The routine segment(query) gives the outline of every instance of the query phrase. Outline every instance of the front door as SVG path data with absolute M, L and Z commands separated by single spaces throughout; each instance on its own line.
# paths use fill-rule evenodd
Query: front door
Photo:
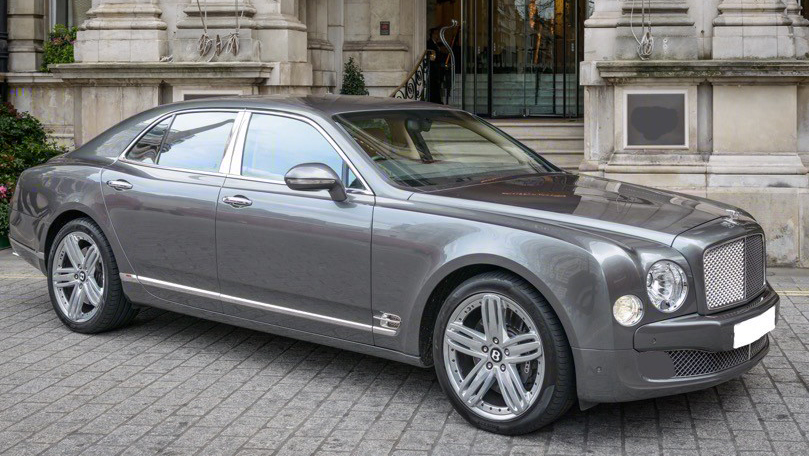
M 456 62 L 453 94 L 450 104 L 485 117 L 549 116 L 576 117 L 583 114 L 583 99 L 578 81 L 579 77 L 578 67 L 583 57 L 583 22 L 588 12 L 589 0 L 449 0 L 429 6 L 427 22 L 436 27 L 448 26 L 454 18 L 460 25 L 460 30 L 448 29 L 446 34 Z
M 216 234 L 220 284 L 225 312 L 237 317 L 327 336 L 372 344 L 370 291 L 371 231 L 374 200 L 321 130 L 306 119 L 290 116 L 253 113 L 243 136 L 243 147 L 236 151 L 231 171 L 223 187 L 217 211 Z M 294 165 L 313 162 L 327 164 L 347 183 L 349 198 L 343 202 L 334 202 L 326 191 L 308 192 L 291 190 L 283 182 L 284 176 Z
M 156 296 L 173 302 L 219 312 L 221 307 L 217 297 L 218 289 L 215 243 L 215 212 L 220 189 L 225 179 L 219 170 L 237 116 L 237 112 L 194 112 L 170 116 L 153 127 L 128 151 L 126 156 L 103 171 L 102 178 L 104 199 L 115 232 L 134 271 L 127 271 L 123 263 L 119 264 L 122 272 L 134 272 L 148 291 Z

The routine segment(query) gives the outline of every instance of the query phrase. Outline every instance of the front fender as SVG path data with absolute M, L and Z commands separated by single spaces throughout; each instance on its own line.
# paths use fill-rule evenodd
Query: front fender
M 431 294 L 442 280 L 462 267 L 474 265 L 492 265 L 511 271 L 527 280 L 543 294 L 557 314 L 573 347 L 603 347 L 604 340 L 613 341 L 610 290 L 602 264 L 624 253 L 616 244 L 597 236 L 590 236 L 582 232 L 549 225 L 536 229 L 543 233 L 431 213 L 406 211 L 393 207 L 378 206 L 375 210 L 372 256 L 372 305 L 375 313 L 390 313 L 400 316 L 404 324 L 395 336 L 377 335 L 374 340 L 377 345 L 415 355 L 419 355 L 420 321 Z M 635 269 L 630 261 L 628 268 Z

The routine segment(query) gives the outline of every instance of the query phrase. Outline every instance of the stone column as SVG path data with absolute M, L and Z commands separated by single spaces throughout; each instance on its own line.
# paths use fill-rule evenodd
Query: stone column
M 792 21 L 787 15 L 786 6 L 782 0 L 723 0 L 718 7 L 720 13 L 714 20 L 713 59 L 730 59 L 796 58 L 796 43 L 792 31 Z
M 796 58 L 801 59 L 805 59 L 809 58 L 809 21 L 802 14 L 802 8 L 797 0 L 786 0 L 786 11 L 788 18 L 792 21 L 792 25 L 795 44 L 795 50 Z
M 338 94 L 342 86 L 343 64 L 342 58 L 343 50 L 343 45 L 345 38 L 344 13 L 344 0 L 328 0 L 328 37 L 334 48 L 332 56 L 335 78 L 335 85 L 334 90 Z
M 38 71 L 42 62 L 42 55 L 43 39 L 45 35 L 44 24 L 44 1 L 20 0 L 8 0 L 8 32 L 9 72 L 31 72 Z
M 98 0 L 95 7 L 88 11 L 88 19 L 80 26 L 75 49 L 75 58 L 77 62 L 91 63 L 96 62 L 148 62 L 158 61 L 167 54 L 168 48 L 166 24 L 161 18 L 162 13 L 157 0 Z
M 305 94 L 311 92 L 312 80 L 312 64 L 308 61 L 307 38 L 307 27 L 302 21 L 303 17 L 298 7 L 303 6 L 303 0 L 261 0 L 253 3 L 257 11 L 255 17 L 257 36 L 260 48 L 259 58 L 261 62 L 272 63 L 273 67 L 270 78 L 265 87 L 261 87 L 261 93 Z
M 268 62 L 307 62 L 307 30 L 299 15 L 296 0 L 263 0 L 255 4 L 257 11 L 255 18 L 258 32 L 258 38 L 261 43 L 260 56 L 261 61 Z
M 254 31 L 256 24 L 254 18 L 256 11 L 250 0 L 241 0 L 237 3 L 233 0 L 199 0 L 189 0 L 182 10 L 185 17 L 178 22 L 173 54 L 174 61 L 257 61 L 259 52 Z M 228 47 L 228 43 L 233 36 L 238 36 L 238 53 L 234 52 L 234 46 Z M 208 44 L 200 51 L 200 39 L 205 33 L 207 27 Z M 217 42 L 221 43 L 219 52 L 216 50 Z
M 403 11 L 412 11 L 412 0 L 346 0 L 345 5 L 346 31 L 346 41 L 344 45 L 344 60 L 352 56 L 363 71 L 370 94 L 376 96 L 388 96 L 405 78 L 413 64 L 409 42 L 413 39 L 411 27 L 402 25 L 405 20 L 412 20 L 412 15 L 403 14 Z M 381 21 L 390 22 L 389 35 L 381 35 L 380 30 Z
M 329 9 L 328 0 L 306 0 L 306 14 L 308 61 L 312 64 L 314 90 L 324 92 L 332 89 L 336 86 L 334 66 L 334 46 L 329 40 L 328 34 L 329 30 Z

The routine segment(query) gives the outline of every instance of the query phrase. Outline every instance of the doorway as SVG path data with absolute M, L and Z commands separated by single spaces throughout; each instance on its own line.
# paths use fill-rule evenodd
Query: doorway
M 441 56 L 445 69 L 441 77 L 452 89 L 443 101 L 479 115 L 492 118 L 542 116 L 565 117 L 579 117 L 583 115 L 583 96 L 579 82 L 579 65 L 583 56 L 583 24 L 592 0 L 427 0 L 427 22 L 430 30 L 450 25 L 453 19 L 458 21 L 459 27 L 446 30 L 445 35 L 455 60 L 454 75 L 450 75 L 451 58 Z

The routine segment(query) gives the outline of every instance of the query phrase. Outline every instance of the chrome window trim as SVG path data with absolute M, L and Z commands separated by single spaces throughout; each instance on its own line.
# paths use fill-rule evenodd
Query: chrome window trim
M 222 171 L 223 165 L 228 157 L 228 153 L 234 138 L 234 133 L 238 131 L 240 116 L 243 117 L 246 109 L 232 108 L 194 108 L 192 109 L 180 110 L 167 113 L 159 117 L 151 123 L 133 139 L 116 160 L 122 162 L 133 165 L 165 170 L 189 172 L 189 173 L 216 176 L 227 176 Z M 199 112 L 223 112 L 236 113 L 236 117 L 223 153 L 221 165 L 218 172 L 204 171 L 200 171 L 192 169 L 164 166 L 128 160 L 126 156 L 129 152 L 140 140 L 144 136 L 155 126 L 164 120 L 173 116 L 183 114 L 201 113 Z
M 229 135 L 225 150 L 219 171 L 222 174 L 227 174 L 229 170 L 239 134 L 241 130 L 241 126 L 245 119 L 250 117 L 245 110 L 243 110 L 238 112 L 231 131 Z
M 164 289 L 207 298 L 217 299 L 234 304 L 307 319 L 359 330 L 370 332 L 374 334 L 387 335 L 391 336 L 396 335 L 397 331 L 368 324 L 343 319 L 263 302 L 247 299 L 174 283 L 127 273 L 119 273 L 120 278 L 123 282 L 138 283 Z
M 363 185 L 365 189 L 353 189 L 345 188 L 348 193 L 362 194 L 374 196 L 374 192 L 343 150 L 329 134 L 318 124 L 308 117 L 281 111 L 253 109 L 247 109 L 247 115 L 243 123 L 242 130 L 238 133 L 236 148 L 235 148 L 231 162 L 229 177 L 246 180 L 286 186 L 284 181 L 246 176 L 242 176 L 241 171 L 245 141 L 248 128 L 253 114 L 279 116 L 301 121 L 311 126 L 320 133 L 337 153 Z

